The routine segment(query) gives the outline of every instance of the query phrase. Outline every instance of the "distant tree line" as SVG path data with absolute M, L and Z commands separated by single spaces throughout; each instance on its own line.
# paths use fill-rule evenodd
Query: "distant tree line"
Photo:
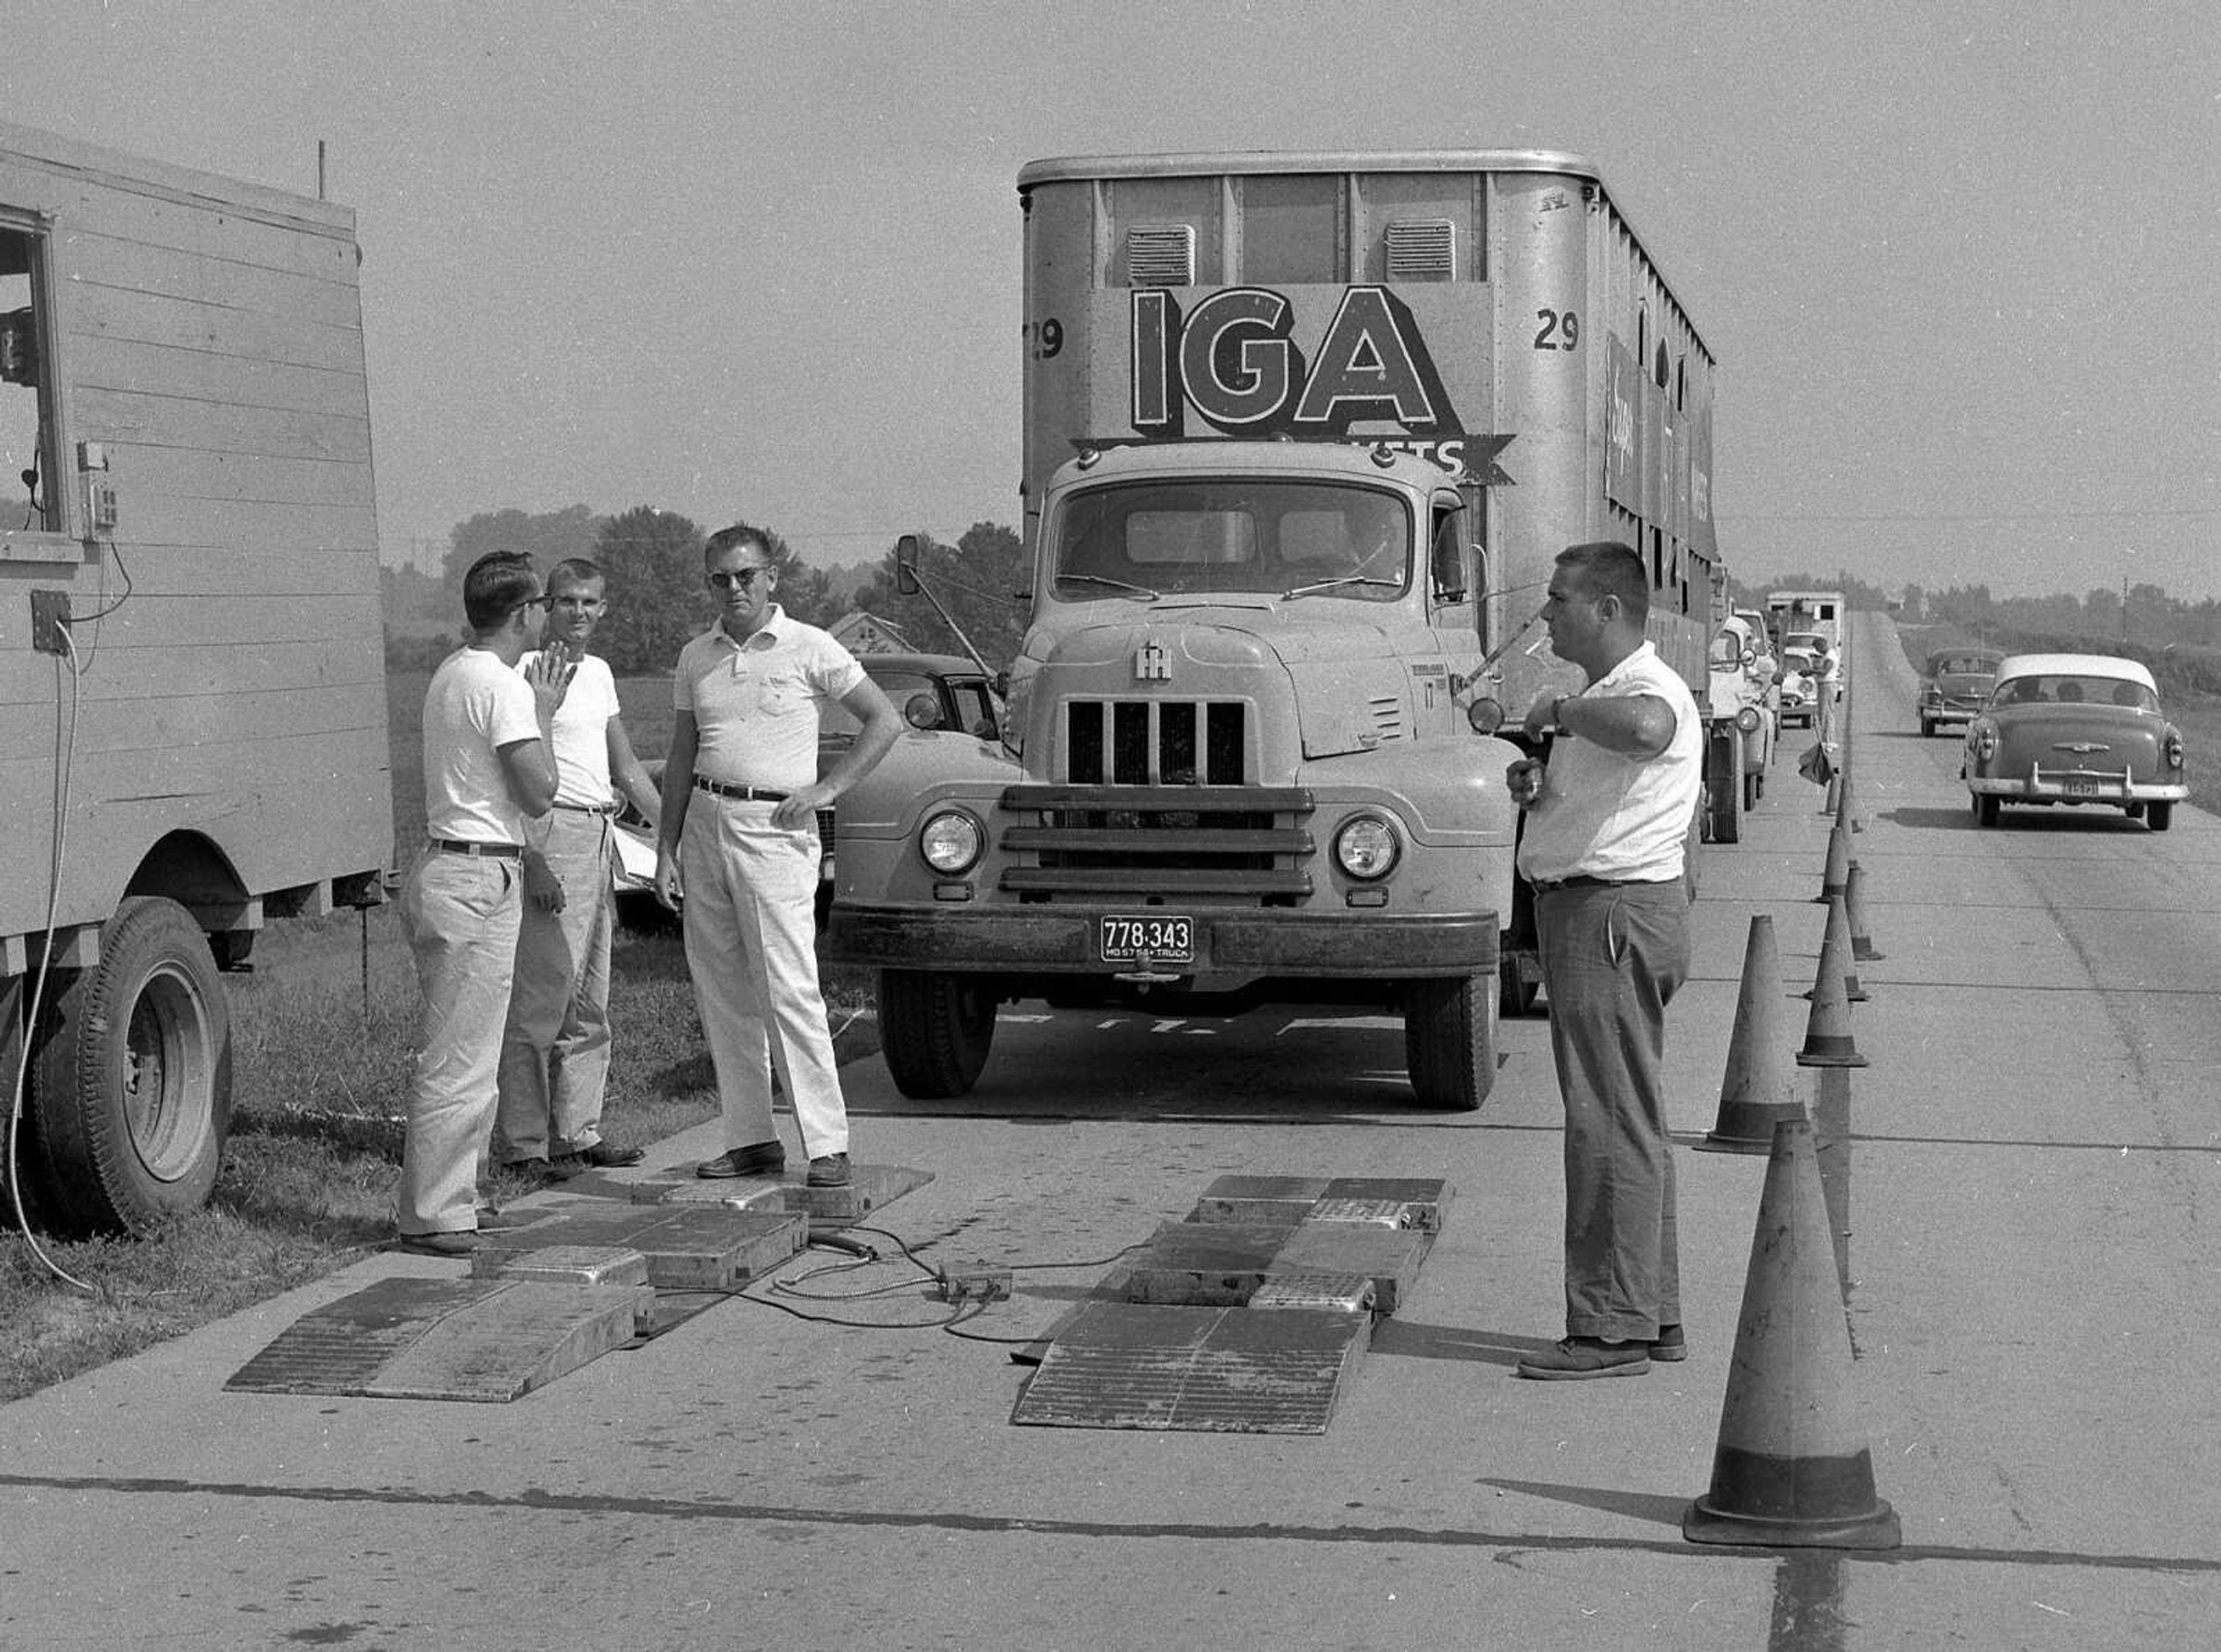
M 701 574 L 705 529 L 679 514 L 640 504 L 615 516 L 597 516 L 582 504 L 547 514 L 507 510 L 475 515 L 453 529 L 439 576 L 385 569 L 387 664 L 395 670 L 429 670 L 462 641 L 462 577 L 479 557 L 493 550 L 524 550 L 545 574 L 565 559 L 585 559 L 599 566 L 608 579 L 610 607 L 595 643 L 618 675 L 667 672 L 686 639 L 704 629 L 716 616 Z M 1006 526 L 977 523 L 951 547 L 924 535 L 917 566 L 942 607 L 992 668 L 1008 665 L 1023 636 L 1025 575 L 1017 535 Z M 917 649 L 964 653 L 955 632 L 926 598 L 898 592 L 893 539 L 877 563 L 861 573 L 835 573 L 804 564 L 774 528 L 761 528 L 780 575 L 777 599 L 786 613 L 827 628 L 854 610 L 872 615 Z

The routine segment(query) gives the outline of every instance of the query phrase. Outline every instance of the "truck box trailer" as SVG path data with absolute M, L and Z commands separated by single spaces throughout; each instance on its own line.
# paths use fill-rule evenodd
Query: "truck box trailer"
M 241 965 L 266 921 L 377 903 L 392 848 L 378 546 L 353 214 L 335 205 L 0 123 L 0 437 L 8 484 L 0 497 L 0 828 L 13 852 L 0 885 L 0 1038 L 12 1092 L 9 1173 L 42 1221 L 57 1229 L 144 1230 L 201 1204 L 215 1184 L 229 1115 L 232 1044 L 219 970 Z
M 1651 636 L 1704 702 L 1717 555 L 1711 505 L 1711 357 L 1587 161 L 1549 152 L 1470 152 L 1061 159 L 1024 167 L 1023 491 L 1031 623 L 1011 673 L 1006 743 L 977 742 L 962 761 L 907 742 L 842 799 L 830 955 L 879 968 L 884 1051 L 898 1085 L 910 1095 L 960 1094 L 982 1070 L 1001 1000 L 1204 1006 L 1315 999 L 1385 1005 L 1402 1014 L 1412 1088 L 1423 1104 L 1478 1107 L 1492 1083 L 1497 1014 L 1533 995 L 1532 925 L 1512 870 L 1517 822 L 1503 777 L 1522 749 L 1498 735 L 1542 691 L 1579 686 L 1574 669 L 1523 647 L 1559 549 L 1582 540 L 1624 539 L 1652 572 Z

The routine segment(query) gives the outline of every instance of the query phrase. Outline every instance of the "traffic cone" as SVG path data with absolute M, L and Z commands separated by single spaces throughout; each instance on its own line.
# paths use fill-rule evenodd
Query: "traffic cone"
M 1807 995 L 1811 1000 L 1805 1043 L 1794 1058 L 1799 1065 L 1819 1067 L 1863 1067 L 1868 1063 L 1856 1050 L 1849 1029 L 1848 983 L 1850 978 L 1847 924 L 1839 922 L 1841 902 L 1830 902 L 1830 919 L 1824 936 L 1814 986 Z
M 1777 955 L 1771 917 L 1758 914 L 1751 918 L 1737 1006 L 1716 1125 L 1699 1145 L 1699 1149 L 1754 1154 L 1770 1151 L 1774 1123 L 1805 1117 L 1803 1107 L 1792 1094 L 1786 1045 L 1775 1027 L 1780 993 Z
M 1844 822 L 1847 833 L 1856 833 L 1863 830 L 1863 823 L 1859 817 L 1855 805 L 1855 784 L 1846 755 L 1846 760 L 1842 766 L 1842 776 L 1836 800 L 1836 814 Z
M 1871 995 L 1864 989 L 1858 978 L 1844 900 L 1838 897 L 1830 899 L 1821 957 L 1822 968 L 1825 969 L 1831 948 L 1842 973 L 1845 998 L 1848 1003 L 1867 1002 Z M 1817 971 L 1815 988 L 1802 995 L 1809 1000 L 1816 997 L 1819 986 Z
M 1850 1415 L 1849 1381 L 1853 1354 L 1837 1282 L 1811 1123 L 1786 1120 L 1775 1127 L 1727 1386 L 1710 1489 L 1689 1505 L 1682 1522 L 1686 1539 L 1704 1543 L 1879 1549 L 1899 1547 L 1902 1531 L 1895 1511 L 1876 1494 L 1869 1444 Z
M 1853 958 L 1861 961 L 1881 960 L 1884 956 L 1874 946 L 1863 904 L 1862 872 L 1859 863 L 1855 860 L 1850 862 L 1847 873 L 1844 902 Z
M 1850 832 L 1844 816 L 1839 812 L 1836 822 L 1830 833 L 1822 892 L 1815 899 L 1817 904 L 1824 904 L 1841 896 L 1847 884 L 1850 856 Z

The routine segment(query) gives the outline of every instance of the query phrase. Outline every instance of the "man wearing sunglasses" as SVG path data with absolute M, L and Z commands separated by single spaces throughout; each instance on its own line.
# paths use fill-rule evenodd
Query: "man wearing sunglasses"
M 658 899 L 675 911 L 685 897 L 685 940 L 696 997 L 718 1086 L 727 1150 L 697 1168 L 704 1178 L 778 1175 L 785 1156 L 772 1117 L 773 1069 L 793 1105 L 812 1186 L 841 1186 L 849 1183 L 848 1130 L 817 973 L 813 906 L 821 859 L 816 816 L 881 760 L 903 728 L 900 715 L 844 647 L 824 631 L 789 617 L 773 600 L 779 573 L 761 530 L 739 523 L 710 535 L 704 550 L 705 579 L 721 612 L 716 624 L 685 646 L 674 673 L 673 739 L 663 777 L 655 885 Z M 862 724 L 854 743 L 820 779 L 816 771 L 820 708 L 836 700 Z

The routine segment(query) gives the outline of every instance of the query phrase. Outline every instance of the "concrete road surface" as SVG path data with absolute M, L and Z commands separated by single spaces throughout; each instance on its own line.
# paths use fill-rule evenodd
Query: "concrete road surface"
M 849 1069 L 858 1157 L 934 1173 L 879 1223 L 927 1255 L 1023 1263 L 1017 1294 L 952 1335 L 903 1265 L 813 1274 L 803 1290 L 892 1292 L 797 1308 L 923 1328 L 854 1330 L 734 1300 L 506 1406 L 229 1394 L 224 1379 L 305 1311 L 386 1274 L 454 1275 L 457 1264 L 385 1255 L 168 1345 L 0 1409 L 0 1644 L 10 1648 L 2208 1648 L 2221 1630 L 2221 822 L 2187 810 L 2164 836 L 2115 816 L 2030 814 L 1978 831 L 1956 777 L 1956 742 L 1918 736 L 1908 673 L 1886 622 L 1861 616 L 1854 660 L 1856 852 L 1880 960 L 1860 964 L 1850 1246 L 1856 1360 L 1838 1374 L 1905 1541 L 1882 1554 L 1697 1548 L 1680 1536 L 1683 1508 L 1708 1486 L 1765 1160 L 1688 1151 L 1679 1159 L 1691 1359 L 1636 1380 L 1536 1385 L 1511 1369 L 1559 1326 L 1560 1129 L 1542 1019 L 1507 1023 L 1498 1094 L 1477 1117 L 1422 1113 L 1406 1099 L 1397 1028 L 1369 1017 L 1261 1014 L 1233 1023 L 1020 1011 L 1006 1015 L 983 1084 L 960 1104 L 907 1104 L 872 1061 Z M 1323 1438 L 1020 1428 L 1009 1420 L 1026 1374 L 1012 1347 L 1049 1327 L 1128 1247 L 1227 1172 L 1448 1176 L 1455 1195 L 1412 1298 L 1380 1333 Z M 1824 923 L 1822 794 L 1795 777 L 1792 734 L 1740 844 L 1706 854 L 1693 978 L 1673 1011 L 1674 1122 L 1691 1143 L 1714 1123 L 1749 918 L 1771 914 L 1781 954 L 1777 1036 L 1801 1044 Z M 714 1151 L 713 1126 L 660 1145 L 648 1170 Z M 842 1259 L 813 1252 L 783 1271 L 791 1281 Z

